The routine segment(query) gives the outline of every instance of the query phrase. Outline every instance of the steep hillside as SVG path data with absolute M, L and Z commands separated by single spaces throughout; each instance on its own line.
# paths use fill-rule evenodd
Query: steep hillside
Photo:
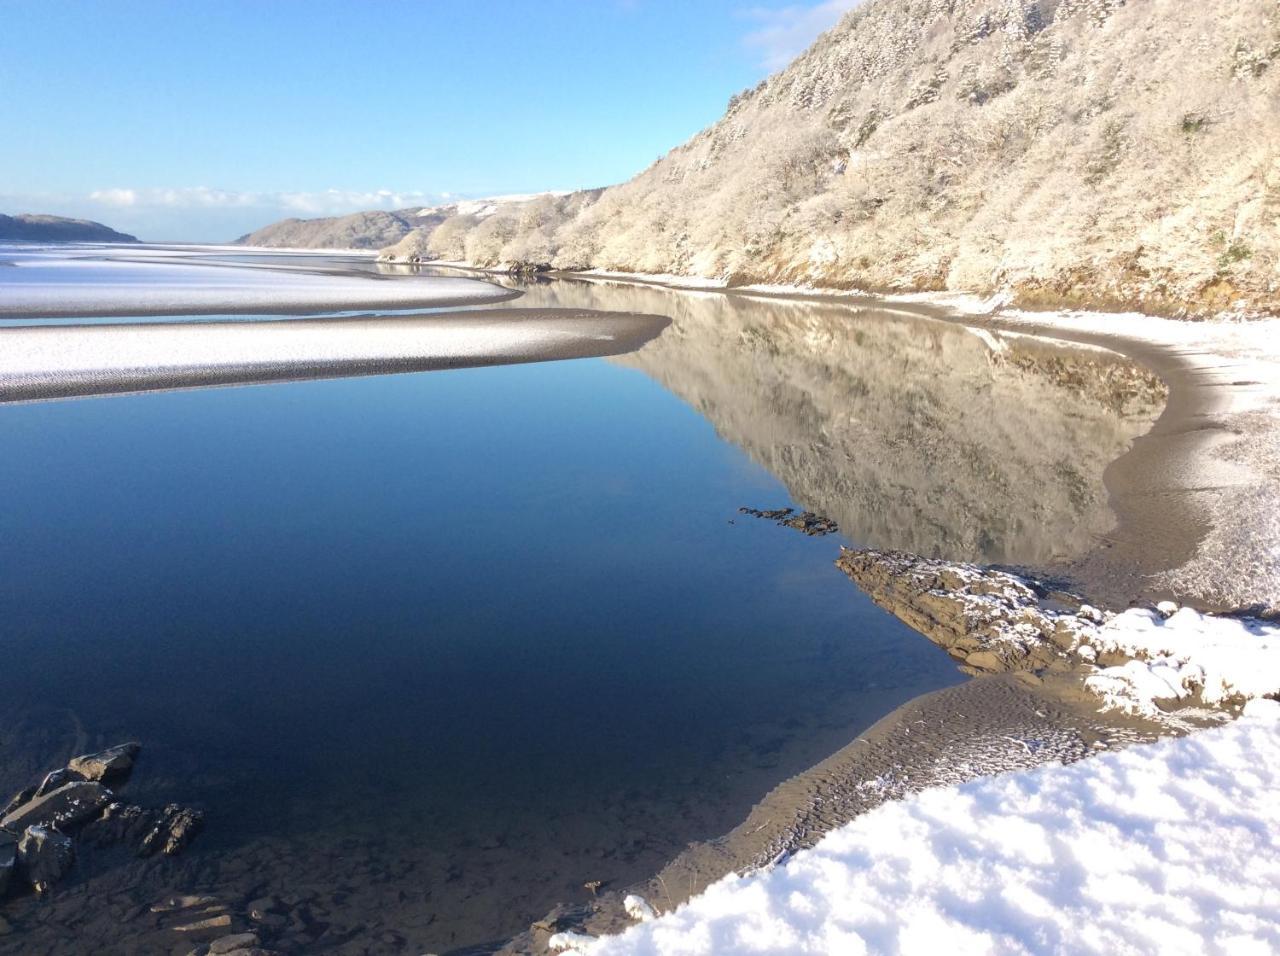
M 734 282 L 793 282 L 884 290 L 1005 291 L 1022 304 L 1141 308 L 1150 312 L 1200 314 L 1232 309 L 1277 311 L 1280 298 L 1280 1 L 1269 0 L 868 0 L 781 73 L 731 100 L 726 116 L 629 182 L 607 190 L 509 207 L 480 222 L 458 215 L 413 233 L 384 254 L 389 258 L 464 258 L 482 266 L 529 259 L 571 269 L 596 268 L 718 277 Z
M 0 241 L 83 242 L 118 242 L 135 243 L 139 240 L 134 236 L 118 232 L 100 223 L 93 221 L 38 214 L 20 214 L 12 216 L 0 214 Z

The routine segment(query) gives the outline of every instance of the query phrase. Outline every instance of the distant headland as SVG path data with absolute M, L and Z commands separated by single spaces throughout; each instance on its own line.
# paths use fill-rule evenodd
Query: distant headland
M 24 213 L 12 216 L 0 214 L 0 241 L 20 240 L 50 242 L 138 242 L 137 237 L 116 231 L 103 224 L 94 221 L 61 217 L 49 215 Z

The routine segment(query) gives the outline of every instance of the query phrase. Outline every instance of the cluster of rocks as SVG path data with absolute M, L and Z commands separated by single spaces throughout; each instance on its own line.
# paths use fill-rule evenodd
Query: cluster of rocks
M 838 532 L 839 528 L 835 521 L 808 511 L 797 512 L 792 508 L 765 510 L 743 507 L 738 512 L 756 518 L 775 521 L 779 526 L 788 527 L 799 531 L 808 536 L 824 536 Z
M 1045 669 L 1070 669 L 1078 664 L 1124 663 L 1124 655 L 1112 662 L 1093 645 L 1099 628 L 1109 616 L 1075 596 L 1036 580 L 1001 570 L 932 559 L 905 552 L 843 549 L 836 564 L 877 604 L 947 651 L 971 675 L 1013 672 L 1031 676 Z
M 73 832 L 94 846 L 125 844 L 135 847 L 138 856 L 177 854 L 190 843 L 204 822 L 201 812 L 173 804 L 158 811 L 120 802 L 104 782 L 124 778 L 131 772 L 141 745 L 130 742 L 95 753 L 75 757 L 64 767 L 47 774 L 40 782 L 15 794 L 0 811 L 0 897 L 25 885 L 43 894 L 68 874 L 76 858 Z
M 274 956 L 274 951 L 264 948 L 260 931 L 247 929 L 244 920 L 232 912 L 229 907 L 215 897 L 202 895 L 183 895 L 168 897 L 150 906 L 149 910 L 161 928 L 188 938 L 203 939 L 187 951 L 187 956 Z M 280 902 L 270 897 L 250 902 L 246 908 L 249 919 L 269 929 L 285 923 Z

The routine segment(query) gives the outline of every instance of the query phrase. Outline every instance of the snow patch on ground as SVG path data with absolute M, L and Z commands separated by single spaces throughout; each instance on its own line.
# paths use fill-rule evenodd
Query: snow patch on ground
M 781 865 L 744 877 L 730 876 L 676 911 L 590 945 L 575 937 L 573 947 L 592 956 L 690 956 L 694 954 L 1067 953 L 1263 954 L 1280 951 L 1280 714 L 1280 703 L 1255 700 L 1232 725 L 1074 763 L 978 780 L 951 788 L 930 790 L 872 810 Z
M 1085 682 L 1090 689 L 1104 698 L 1109 706 L 1132 713 L 1160 717 L 1159 702 L 1179 702 L 1199 693 L 1204 704 L 1219 705 L 1234 699 L 1250 699 L 1280 694 L 1280 625 L 1247 618 L 1214 617 L 1186 607 L 1168 614 L 1163 610 L 1132 609 L 1111 619 L 1089 639 L 1096 650 L 1121 653 L 1134 658 L 1121 666 L 1103 668 Z

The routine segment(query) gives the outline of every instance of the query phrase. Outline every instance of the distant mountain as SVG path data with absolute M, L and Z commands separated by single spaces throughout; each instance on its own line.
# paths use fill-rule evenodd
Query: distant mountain
M 464 259 L 483 267 L 530 261 L 567 269 L 597 268 L 720 278 L 733 283 L 801 283 L 878 291 L 958 290 L 1004 294 L 1020 305 L 1139 309 L 1164 314 L 1204 314 L 1236 309 L 1280 312 L 1280 3 L 1269 0 L 866 0 L 784 70 L 731 100 L 726 116 L 625 184 L 597 192 L 510 204 L 483 218 L 462 212 L 415 230 L 383 253 L 387 259 Z
M 413 210 L 361 212 L 339 217 L 308 219 L 291 218 L 268 225 L 235 240 L 235 244 L 281 248 L 329 249 L 376 249 L 396 242 L 416 228 L 433 226 L 444 220 L 444 215 L 436 216 L 432 210 Z
M 235 244 L 281 248 L 332 249 L 378 249 L 395 244 L 415 230 L 430 231 L 448 219 L 460 216 L 473 217 L 478 221 L 493 215 L 505 207 L 530 201 L 547 194 L 530 194 L 461 201 L 441 206 L 400 210 L 360 212 L 344 216 L 310 219 L 291 218 L 271 224 L 237 239 Z
M 136 237 L 116 231 L 98 222 L 38 214 L 20 214 L 13 216 L 0 214 L 0 241 L 13 241 L 17 240 L 51 242 L 102 242 L 135 243 L 139 241 Z

